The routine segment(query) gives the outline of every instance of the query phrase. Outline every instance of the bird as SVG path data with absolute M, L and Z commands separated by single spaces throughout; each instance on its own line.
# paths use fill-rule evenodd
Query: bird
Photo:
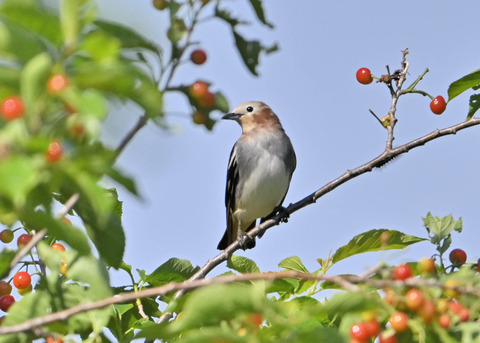
M 260 101 L 250 101 L 241 104 L 230 113 L 225 114 L 222 119 L 233 120 L 240 124 L 243 132 L 232 148 L 228 164 L 225 198 L 227 228 L 217 247 L 220 250 L 224 250 L 237 239 L 241 248 L 245 250 L 255 247 L 255 239 L 248 236 L 247 232 L 256 227 L 256 221 L 260 218 L 262 223 L 284 209 L 282 205 L 289 188 L 293 173 L 296 167 L 296 155 L 290 139 L 286 134 L 278 117 L 268 105 Z

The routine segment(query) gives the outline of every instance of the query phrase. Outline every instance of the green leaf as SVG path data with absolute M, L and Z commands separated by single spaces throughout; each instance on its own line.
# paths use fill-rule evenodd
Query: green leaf
M 429 211 L 426 217 L 422 218 L 425 226 L 429 234 L 431 242 L 438 245 L 439 243 L 449 235 L 450 235 L 453 230 L 461 232 L 463 225 L 461 216 L 458 220 L 454 220 L 451 214 L 446 216 L 442 218 L 437 216 L 434 217 Z
M 71 194 L 80 193 L 79 199 L 75 205 L 74 209 L 82 219 L 87 230 L 89 236 L 101 256 L 109 266 L 119 267 L 122 261 L 125 247 L 125 236 L 121 222 L 122 205 L 115 190 L 108 190 L 101 188 L 98 184 L 97 177 L 92 176 L 80 167 L 82 161 L 78 161 L 78 165 L 74 165 L 70 164 L 63 169 L 65 181 L 62 185 L 61 193 L 66 197 Z M 92 163 L 96 160 L 91 159 Z
M 96 20 L 94 23 L 96 26 L 107 32 L 111 35 L 118 38 L 121 42 L 123 48 L 139 48 L 149 50 L 160 56 L 161 54 L 161 48 L 151 41 L 147 39 L 132 29 L 126 26 L 117 23 L 100 20 Z
M 1 13 L 18 24 L 39 35 L 48 40 L 57 46 L 61 45 L 62 37 L 59 22 L 57 16 L 40 2 L 35 0 L 11 0 L 7 1 L 4 1 L 0 10 Z
M 192 292 L 185 303 L 181 319 L 173 322 L 172 328 L 177 329 L 181 329 L 198 327 L 212 325 L 217 325 L 222 321 L 237 316 L 242 313 L 253 313 L 262 312 L 267 302 L 263 294 L 257 291 L 255 287 L 239 284 L 218 284 L 198 289 Z
M 47 314 L 50 307 L 51 296 L 48 292 L 36 289 L 35 291 L 27 294 L 17 301 L 9 308 L 8 315 L 4 319 L 3 325 L 6 326 L 23 323 L 27 319 L 41 316 Z
M 450 84 L 448 91 L 448 95 L 449 97 L 448 102 L 467 90 L 476 86 L 480 85 L 480 69 L 466 75 Z
M 245 257 L 236 255 L 232 255 L 229 259 L 227 263 L 227 267 L 237 271 L 237 272 L 244 273 L 258 273 L 261 271 L 260 270 L 256 263 L 252 260 Z
M 0 164 L 0 194 L 8 199 L 18 206 L 22 206 L 26 202 L 28 194 L 40 181 L 43 177 L 39 171 L 39 164 L 37 160 L 24 156 L 13 156 L 8 158 L 4 158 Z
M 94 60 L 99 61 L 110 59 L 114 59 L 118 57 L 120 52 L 121 45 L 121 41 L 119 39 L 101 31 L 93 31 L 85 37 L 82 43 L 82 49 L 90 55 Z
M 36 100 L 45 92 L 45 87 L 52 64 L 52 61 L 48 53 L 43 52 L 32 58 L 27 64 L 26 64 L 21 73 L 20 79 L 21 91 L 22 97 L 28 110 L 36 112 L 40 110 L 35 107 Z
M 407 235 L 399 231 L 383 229 L 374 229 L 358 235 L 354 237 L 351 241 L 336 251 L 332 257 L 332 263 L 335 263 L 348 257 L 358 254 L 376 251 L 396 249 L 402 249 L 410 245 L 426 240 L 426 239 L 418 237 Z
M 7 249 L 4 249 L 0 251 L 0 279 L 2 279 L 9 275 L 8 274 L 8 273 L 10 266 L 11 261 L 13 260 L 16 254 L 16 251 Z
M 42 52 L 43 52 L 49 49 L 42 37 L 36 35 L 15 23 L 8 18 L 0 14 L 0 56 L 7 59 L 14 60 L 18 60 L 23 63 Z
M 470 120 L 475 114 L 480 107 L 480 94 L 475 94 L 471 96 L 469 102 L 469 109 L 466 121 Z
M 90 247 L 89 242 L 84 232 L 73 226 L 64 222 L 64 221 L 53 218 L 48 214 L 42 211 L 38 211 L 34 212 L 29 212 L 24 214 L 21 218 L 27 227 L 38 230 L 45 228 L 47 229 L 49 234 L 65 242 L 82 255 L 86 255 L 90 253 Z
M 234 39 L 235 39 L 236 46 L 240 54 L 243 61 L 249 70 L 253 75 L 258 76 L 256 69 L 259 63 L 259 56 L 261 52 L 271 53 L 279 49 L 276 44 L 270 47 L 265 47 L 261 45 L 260 41 L 254 40 L 249 41 L 245 39 L 237 32 L 233 30 Z
M 278 265 L 281 268 L 288 270 L 296 271 L 305 273 L 309 273 L 308 269 L 306 268 L 300 258 L 296 256 L 292 256 L 285 259 L 281 261 Z
M 107 64 L 78 61 L 76 68 L 77 73 L 75 79 L 76 84 L 82 88 L 93 88 L 113 94 L 122 99 L 128 98 L 135 102 L 139 105 L 152 117 L 161 115 L 163 103 L 162 94 L 158 89 L 156 84 L 145 75 L 142 70 L 133 65 L 131 61 L 125 60 L 113 60 Z
M 261 0 L 249 0 L 256 14 L 258 19 L 265 25 L 271 28 L 275 27 L 272 24 L 266 20 Z
M 186 280 L 192 276 L 199 268 L 192 265 L 190 261 L 176 258 L 172 258 L 160 266 L 153 272 L 145 277 L 145 281 L 154 286 L 160 286 L 172 281 L 180 282 Z
M 233 17 L 231 13 L 228 11 L 224 9 L 220 9 L 217 4 L 214 15 L 218 18 L 222 19 L 223 20 L 229 24 L 232 28 L 240 24 L 248 24 L 248 22 L 242 21 L 237 18 Z

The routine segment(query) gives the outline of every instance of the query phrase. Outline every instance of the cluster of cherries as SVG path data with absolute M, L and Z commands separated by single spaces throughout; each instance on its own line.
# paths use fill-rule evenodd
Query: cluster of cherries
M 0 116 L 5 122 L 9 122 L 25 117 L 26 109 L 23 99 L 18 95 L 12 95 L 3 99 L 3 100 L 0 104 Z M 68 87 L 69 83 L 68 77 L 63 74 L 54 74 L 48 79 L 46 87 L 48 92 L 53 95 L 57 95 L 64 91 Z M 62 146 L 59 140 L 54 139 L 50 142 L 46 151 L 45 152 L 45 157 L 48 162 L 55 162 L 61 159 L 63 152 Z
M 443 296 L 433 301 L 425 291 L 415 287 L 396 289 L 388 288 L 384 289 L 384 301 L 395 309 L 395 312 L 388 317 L 380 320 L 387 325 L 382 326 L 378 320 L 375 313 L 369 312 L 364 314 L 365 320 L 352 325 L 350 329 L 351 343 L 368 343 L 378 338 L 378 343 L 398 343 L 398 337 L 409 329 L 409 323 L 412 316 L 417 316 L 426 324 L 430 324 L 435 321 L 445 330 L 453 329 L 457 323 L 471 321 L 471 311 L 457 300 L 460 295 L 456 288 L 460 286 L 458 281 L 454 279 L 448 279 L 444 285 Z M 416 265 L 417 271 L 424 276 L 433 276 L 438 272 L 433 258 L 423 258 Z M 393 269 L 392 276 L 393 280 L 405 280 L 415 276 L 411 264 L 400 264 Z M 450 252 L 449 257 L 453 269 L 461 266 L 467 261 L 467 255 L 463 249 L 455 249 Z
M 11 293 L 14 286 L 19 294 L 22 296 L 31 292 L 33 288 L 32 283 L 32 276 L 28 271 L 20 270 L 8 281 L 0 281 L 0 310 L 7 313 L 9 309 L 15 302 L 15 297 Z M 7 244 L 12 242 L 15 238 L 15 234 L 14 230 L 6 229 L 0 232 L 0 241 Z M 29 243 L 32 237 L 29 233 L 24 233 L 17 237 L 17 243 L 18 249 L 22 248 Z M 65 252 L 67 248 L 62 244 L 57 242 L 51 245 L 51 249 L 61 252 Z M 47 337 L 46 342 L 49 343 L 62 343 L 62 340 L 52 337 Z M 64 275 L 66 274 L 66 265 L 64 261 L 60 268 L 60 272 Z M 64 222 L 71 224 L 70 219 L 64 218 Z M 4 316 L 0 317 L 0 326 L 3 321 Z
M 440 115 L 446 110 L 447 104 L 443 96 L 440 95 L 434 98 L 431 96 L 432 100 L 430 106 L 431 111 L 435 114 Z M 371 71 L 367 68 L 363 67 L 358 70 L 356 74 L 356 78 L 359 83 L 366 85 L 371 83 L 375 77 L 371 74 Z

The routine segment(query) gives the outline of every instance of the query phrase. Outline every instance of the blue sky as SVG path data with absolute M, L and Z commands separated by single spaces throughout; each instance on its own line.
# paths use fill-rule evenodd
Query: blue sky
M 201 25 L 193 37 L 208 54 L 208 62 L 204 66 L 183 65 L 175 76 L 174 83 L 190 83 L 198 79 L 211 80 L 214 90 L 222 90 L 233 108 L 246 100 L 263 100 L 278 114 L 297 152 L 297 167 L 285 203 L 296 202 L 345 172 L 374 158 L 384 150 L 387 133 L 368 112 L 369 107 L 380 116 L 387 115 L 391 101 L 387 88 L 382 84 L 360 85 L 354 78 L 359 67 L 369 67 L 375 75 L 384 74 L 387 63 L 393 71 L 400 66 L 401 50 L 409 48 L 410 73 L 406 86 L 428 67 L 430 71 L 418 87 L 434 95 L 446 96 L 449 83 L 479 68 L 480 45 L 475 27 L 480 9 L 479 1 L 467 0 L 455 3 L 444 1 L 299 1 L 265 1 L 266 16 L 276 27 L 272 30 L 255 23 L 249 1 L 225 1 L 234 14 L 253 23 L 240 31 L 249 38 L 258 38 L 266 44 L 279 43 L 279 52 L 262 58 L 258 78 L 251 76 L 241 62 L 227 27 L 219 21 L 211 21 Z M 465 249 L 471 262 L 479 257 L 477 240 L 480 221 L 478 206 L 479 129 L 475 127 L 455 135 L 439 139 L 398 158 L 384 167 L 350 181 L 292 216 L 289 222 L 269 230 L 253 250 L 237 252 L 255 260 L 263 271 L 278 269 L 277 263 L 287 257 L 297 254 L 311 270 L 318 269 L 317 258 L 325 258 L 357 234 L 375 228 L 396 229 L 412 235 L 426 237 L 421 218 L 429 211 L 438 216 L 451 214 L 464 219 L 464 232 L 453 236 L 453 247 Z M 149 272 L 171 257 L 185 258 L 200 266 L 218 253 L 216 246 L 225 229 L 224 193 L 227 162 L 231 148 L 241 133 L 240 127 L 232 121 L 220 121 L 211 133 L 191 122 L 186 99 L 174 94 L 165 98 L 171 129 L 167 131 L 151 125 L 143 130 L 120 158 L 119 165 L 123 171 L 136 179 L 142 196 L 141 201 L 120 190 L 124 203 L 124 224 L 127 237 L 126 262 Z M 439 117 L 430 112 L 428 99 L 417 94 L 401 97 L 398 107 L 395 147 L 432 131 L 458 123 L 466 119 L 469 92 L 450 103 L 445 113 Z M 98 1 L 102 16 L 133 27 L 160 44 L 165 44 L 166 18 L 164 13 L 153 10 L 150 1 L 116 0 L 114 6 L 108 1 Z M 432 255 L 435 248 L 428 243 L 420 243 L 406 251 L 369 254 L 339 263 L 330 273 L 359 273 L 381 261 L 393 264 Z M 115 105 L 105 130 L 106 141 L 113 147 L 133 124 L 140 113 L 135 107 Z M 127 282 L 123 275 L 114 273 L 115 283 Z M 213 275 L 226 271 L 222 266 Z

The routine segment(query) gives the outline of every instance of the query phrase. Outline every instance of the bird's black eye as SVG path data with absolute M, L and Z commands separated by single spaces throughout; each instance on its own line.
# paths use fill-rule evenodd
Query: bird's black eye
M 246 109 L 247 112 L 252 112 L 253 111 L 253 107 L 252 106 L 248 106 Z

